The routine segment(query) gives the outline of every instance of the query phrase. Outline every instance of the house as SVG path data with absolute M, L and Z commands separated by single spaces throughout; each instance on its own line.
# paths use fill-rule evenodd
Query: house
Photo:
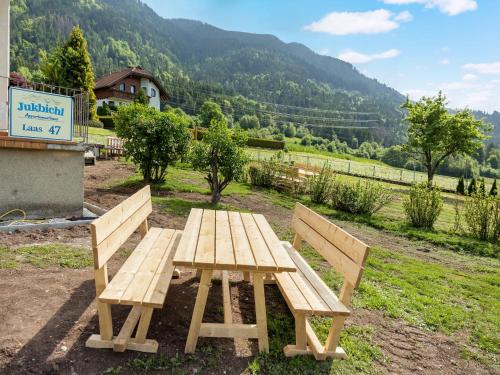
M 97 107 L 101 106 L 105 103 L 112 107 L 132 102 L 140 89 L 144 90 L 149 99 L 149 104 L 153 107 L 160 109 L 160 102 L 169 99 L 168 94 L 157 79 L 149 72 L 138 66 L 117 71 L 101 77 L 96 81 L 94 91 L 97 98 Z

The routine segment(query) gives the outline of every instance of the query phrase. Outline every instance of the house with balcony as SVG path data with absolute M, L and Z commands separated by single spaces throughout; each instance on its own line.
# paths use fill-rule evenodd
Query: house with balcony
M 105 102 L 111 107 L 115 107 L 132 102 L 140 89 L 144 91 L 148 97 L 150 106 L 160 109 L 160 105 L 161 101 L 168 100 L 169 96 L 159 81 L 148 71 L 143 69 L 139 66 L 136 66 L 117 71 L 101 77 L 97 79 L 94 90 L 97 100 L 97 107 L 102 106 Z

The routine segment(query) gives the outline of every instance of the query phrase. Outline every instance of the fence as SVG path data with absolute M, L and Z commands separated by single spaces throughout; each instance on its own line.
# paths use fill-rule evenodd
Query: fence
M 300 154 L 292 152 L 280 153 L 282 162 L 289 164 L 300 165 L 307 169 L 311 169 L 322 168 L 327 163 L 335 171 L 339 173 L 356 176 L 371 178 L 383 181 L 398 183 L 408 185 L 427 181 L 427 177 L 426 173 L 393 167 L 387 167 L 375 164 L 365 163 L 355 161 L 323 157 L 317 157 L 304 154 Z M 455 191 L 458 182 L 457 178 L 447 176 L 437 175 L 434 178 L 434 184 L 444 190 Z M 253 160 L 268 160 L 279 153 L 268 150 L 252 149 L 249 154 Z

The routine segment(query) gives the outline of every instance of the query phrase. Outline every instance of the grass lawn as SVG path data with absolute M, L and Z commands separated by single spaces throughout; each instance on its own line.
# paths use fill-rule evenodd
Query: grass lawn
M 23 264 L 30 264 L 34 266 L 42 268 L 53 267 L 59 267 L 77 269 L 88 267 L 93 264 L 92 253 L 87 249 L 60 244 L 50 244 L 48 245 L 43 245 L 27 246 L 15 248 L 0 247 L 0 269 L 14 269 Z
M 88 134 L 88 142 L 91 143 L 103 144 L 106 145 L 107 143 L 107 137 L 112 136 L 112 137 L 116 137 L 116 133 L 112 130 L 101 128 L 89 127 Z

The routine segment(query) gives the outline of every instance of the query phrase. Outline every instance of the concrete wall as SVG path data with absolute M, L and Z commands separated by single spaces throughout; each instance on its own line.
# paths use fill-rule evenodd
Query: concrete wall
M 12 209 L 17 208 L 24 210 L 28 214 L 29 218 L 80 217 L 83 212 L 84 191 L 83 186 L 84 168 L 83 152 L 79 146 L 49 145 L 54 149 L 40 150 L 5 148 L 0 148 L 0 214 Z

